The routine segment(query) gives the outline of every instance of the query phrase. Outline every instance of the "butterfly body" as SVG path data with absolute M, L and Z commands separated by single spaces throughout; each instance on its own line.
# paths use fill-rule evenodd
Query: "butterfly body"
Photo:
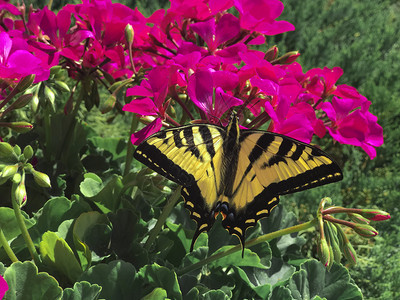
M 296 192 L 342 179 L 342 173 L 338 165 L 325 153 L 317 148 L 288 137 L 274 133 L 256 130 L 240 130 L 236 114 L 232 115 L 226 128 L 208 124 L 187 125 L 158 132 L 149 137 L 137 147 L 134 157 L 155 171 L 182 186 L 182 195 L 191 217 L 198 225 L 192 241 L 191 251 L 198 236 L 212 227 L 218 214 L 221 213 L 223 218 L 222 225 L 230 233 L 238 237 L 244 250 L 246 229 L 256 224 L 258 220 L 269 215 L 273 208 L 278 204 L 280 195 Z

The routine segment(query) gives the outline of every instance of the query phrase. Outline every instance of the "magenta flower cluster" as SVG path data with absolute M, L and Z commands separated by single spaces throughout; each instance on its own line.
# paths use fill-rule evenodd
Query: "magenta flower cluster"
M 193 104 L 203 121 L 218 123 L 234 107 L 240 106 L 238 113 L 253 121 L 245 123 L 248 128 L 257 128 L 268 122 L 270 131 L 284 134 L 305 142 L 310 142 L 314 134 L 322 138 L 328 131 L 333 139 L 341 143 L 361 147 L 372 160 L 376 155 L 376 148 L 383 144 L 383 130 L 377 123 L 377 117 L 369 112 L 370 102 L 353 87 L 337 83 L 343 72 L 339 67 L 303 71 L 301 65 L 295 61 L 300 54 L 295 51 L 278 56 L 278 48 L 272 47 L 265 51 L 255 50 L 253 46 L 265 45 L 267 37 L 296 29 L 291 23 L 277 19 L 283 11 L 283 4 L 277 0 L 171 0 L 171 7 L 167 10 L 158 10 L 146 19 L 139 11 L 108 0 L 83 0 L 82 4 L 74 5 L 68 4 L 56 14 L 47 9 L 25 11 L 25 7 L 16 7 L 10 4 L 2 4 L 0 18 L 0 77 L 15 80 L 29 74 L 36 74 L 36 82 L 48 79 L 50 67 L 60 64 L 69 70 L 69 75 L 75 79 L 83 68 L 90 69 L 102 68 L 116 80 L 123 80 L 144 72 L 145 78 L 141 83 L 128 89 L 126 95 L 134 98 L 122 109 L 147 118 L 147 126 L 132 135 L 132 143 L 137 144 L 167 123 L 179 125 L 170 115 L 171 106 L 180 105 L 189 118 L 193 119 Z M 128 23 L 133 28 L 133 41 L 131 45 L 123 34 Z

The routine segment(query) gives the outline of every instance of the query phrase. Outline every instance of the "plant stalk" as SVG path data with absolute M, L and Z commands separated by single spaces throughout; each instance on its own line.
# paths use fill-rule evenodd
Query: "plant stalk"
M 15 191 L 18 185 L 19 184 L 13 183 L 11 195 L 12 199 L 12 204 L 16 218 L 19 227 L 21 231 L 21 233 L 24 239 L 32 258 L 37 266 L 39 265 L 41 261 L 31 238 L 27 229 L 25 225 L 24 218 L 22 215 L 19 204 L 17 202 L 15 196 Z
M 13 251 L 10 246 L 2 230 L 0 228 L 0 244 L 4 249 L 6 253 L 12 262 L 17 262 L 18 260 L 18 259 Z
M 288 234 L 308 229 L 314 227 L 318 224 L 317 218 L 312 220 L 304 223 L 273 232 L 250 240 L 245 243 L 246 247 L 250 247 L 260 243 L 266 242 L 278 237 Z M 236 252 L 241 251 L 241 247 L 242 246 L 238 245 L 233 247 L 226 251 L 215 254 L 199 262 L 184 268 L 176 272 L 178 276 L 188 273 L 205 265 L 212 262 Z
M 133 158 L 133 152 L 134 150 L 133 145 L 129 139 L 128 144 L 128 145 L 125 163 L 124 176 L 126 176 L 129 172 L 130 171 Z M 138 119 L 137 117 L 133 115 L 131 125 L 129 137 L 136 131 L 138 124 Z
M 163 210 L 159 218 L 158 219 L 156 224 L 149 234 L 149 237 L 145 243 L 144 247 L 147 251 L 148 250 L 155 240 L 165 222 L 167 218 L 170 214 L 176 203 L 180 197 L 181 187 L 180 185 L 171 196 L 168 201 Z

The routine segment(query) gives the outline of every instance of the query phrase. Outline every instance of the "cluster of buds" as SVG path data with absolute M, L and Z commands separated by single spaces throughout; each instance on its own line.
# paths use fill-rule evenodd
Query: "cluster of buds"
M 17 202 L 16 203 L 21 207 L 26 204 L 27 196 L 25 184 L 25 176 L 26 172 L 32 174 L 35 181 L 39 186 L 48 188 L 51 187 L 50 178 L 45 174 L 34 169 L 34 167 L 28 162 L 32 157 L 34 153 L 32 147 L 28 145 L 21 152 L 21 148 L 17 145 L 13 147 L 9 144 L 5 142 L 0 142 L 0 185 L 3 184 L 10 179 L 13 185 L 12 192 L 12 200 Z
M 357 261 L 357 256 L 354 249 L 342 228 L 343 225 L 350 228 L 356 233 L 365 238 L 370 238 L 375 237 L 378 233 L 376 229 L 370 225 L 370 221 L 380 221 L 389 219 L 390 215 L 384 211 L 376 209 L 364 209 L 346 208 L 335 206 L 329 206 L 328 208 L 324 208 L 325 204 L 331 205 L 331 199 L 327 197 L 321 200 L 317 214 L 318 224 L 320 239 L 318 249 L 318 254 L 322 263 L 329 269 L 330 269 L 334 261 L 340 263 L 342 255 L 345 257 L 349 265 L 355 265 Z M 352 221 L 348 221 L 332 217 L 332 214 L 345 213 Z

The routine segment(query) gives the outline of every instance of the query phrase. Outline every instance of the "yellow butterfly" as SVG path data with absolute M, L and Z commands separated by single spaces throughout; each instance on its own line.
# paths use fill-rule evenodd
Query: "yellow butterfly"
M 263 217 L 267 217 L 279 201 L 279 195 L 287 194 L 341 180 L 343 176 L 339 166 L 330 156 L 318 148 L 279 134 L 257 130 L 240 130 L 237 115 L 233 113 L 226 128 L 220 126 L 207 124 L 187 125 L 158 132 L 149 137 L 138 146 L 134 154 L 135 158 L 153 170 L 182 186 L 182 195 L 185 201 L 185 207 L 189 209 L 191 218 L 196 221 L 197 227 L 191 246 L 191 252 L 198 236 L 212 227 L 218 214 L 221 213 L 223 218 L 222 226 L 240 239 L 243 254 L 245 243 L 245 231 Z

